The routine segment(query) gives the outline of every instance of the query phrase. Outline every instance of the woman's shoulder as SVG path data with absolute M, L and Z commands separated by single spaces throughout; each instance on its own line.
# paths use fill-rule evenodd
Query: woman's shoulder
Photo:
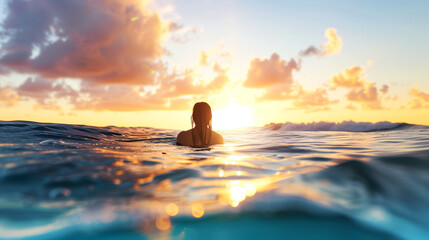
M 217 132 L 212 130 L 212 132 L 215 136 L 219 136 L 222 137 L 222 135 Z
M 182 131 L 177 135 L 179 136 L 183 136 L 191 134 L 192 129 L 188 129 L 190 130 Z
M 212 131 L 214 140 L 214 143 L 212 144 L 223 144 L 224 142 L 223 136 L 220 134 L 214 131 Z
M 193 144 L 192 133 L 192 129 L 190 129 L 186 131 L 182 131 L 177 135 L 176 142 L 177 144 L 181 145 L 190 146 Z M 210 145 L 215 144 L 223 144 L 224 142 L 223 136 L 220 134 L 212 130 L 212 135 Z
M 184 145 L 188 145 L 190 141 L 189 140 L 193 141 L 191 140 L 193 139 L 190 139 L 192 135 L 191 132 L 192 129 L 186 131 L 182 131 L 177 135 L 176 142 L 177 144 Z

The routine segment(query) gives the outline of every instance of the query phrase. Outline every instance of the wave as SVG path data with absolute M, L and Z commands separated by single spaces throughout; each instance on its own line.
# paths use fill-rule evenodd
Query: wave
M 336 131 L 359 132 L 369 132 L 378 131 L 395 130 L 400 128 L 404 128 L 412 126 L 419 126 L 405 123 L 394 123 L 386 121 L 378 122 L 377 123 L 363 122 L 345 121 L 337 123 L 335 122 L 330 122 L 320 121 L 322 122 L 300 123 L 294 123 L 290 122 L 282 123 L 272 123 L 268 125 L 264 126 L 264 129 L 269 130 L 297 131 Z

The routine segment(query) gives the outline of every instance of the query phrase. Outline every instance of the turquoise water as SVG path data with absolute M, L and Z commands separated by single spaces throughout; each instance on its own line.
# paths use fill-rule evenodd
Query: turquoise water
M 378 124 L 346 122 L 338 124 L 329 123 L 297 124 L 276 124 L 260 128 L 248 128 L 221 132 L 227 143 L 205 149 L 196 149 L 174 145 L 178 130 L 146 128 L 98 127 L 14 121 L 10 123 L 2 121 L 0 127 L 0 239 L 269 239 L 427 239 L 429 232 L 429 127 L 423 126 L 383 122 Z

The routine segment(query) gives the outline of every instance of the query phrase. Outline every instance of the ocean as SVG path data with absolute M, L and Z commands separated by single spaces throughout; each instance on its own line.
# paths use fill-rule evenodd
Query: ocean
M 429 239 L 429 127 L 402 123 L 363 123 L 348 121 L 340 123 L 317 122 L 308 124 L 286 123 L 224 131 L 218 131 L 224 136 L 225 144 L 200 149 L 174 145 L 179 130 L 161 129 L 145 127 L 101 127 L 19 121 L 0 121 L 0 239 L 246 239 Z

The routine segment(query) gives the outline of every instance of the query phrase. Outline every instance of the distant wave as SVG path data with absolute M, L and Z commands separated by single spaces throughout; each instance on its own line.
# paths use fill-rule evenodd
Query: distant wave
M 385 121 L 375 123 L 365 122 L 344 121 L 339 123 L 332 122 L 328 122 L 320 121 L 322 122 L 302 123 L 293 123 L 289 122 L 276 124 L 274 123 L 265 126 L 264 128 L 268 130 L 273 130 L 296 131 L 337 131 L 360 132 L 364 132 L 381 131 L 392 130 L 409 126 L 417 126 L 412 124 L 402 123 L 393 123 Z

